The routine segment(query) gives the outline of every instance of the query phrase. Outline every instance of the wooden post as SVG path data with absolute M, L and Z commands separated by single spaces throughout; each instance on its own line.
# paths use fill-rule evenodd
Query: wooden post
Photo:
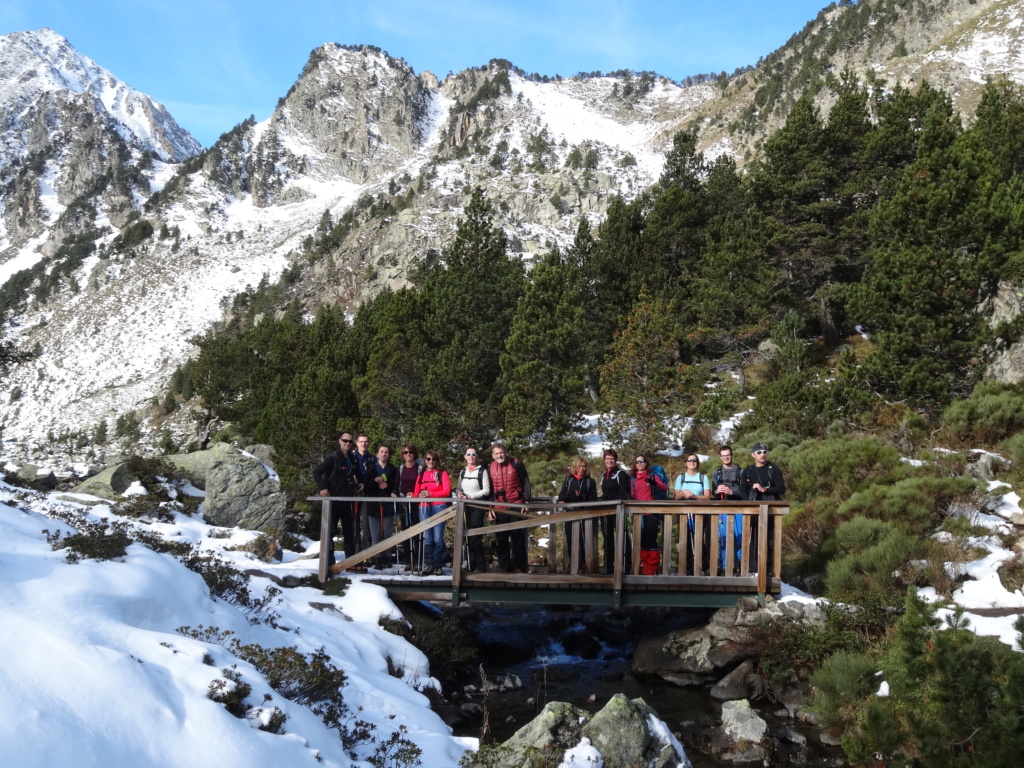
M 625 532 L 625 505 L 621 501 L 617 504 L 616 511 L 613 572 L 613 608 L 619 609 L 622 605 L 623 567 Z
M 768 512 L 769 508 L 767 504 L 761 504 L 758 517 L 758 572 L 757 576 L 759 597 L 763 602 L 763 597 L 767 592 L 768 575 L 767 571 L 768 567 Z
M 693 576 L 698 576 L 703 574 L 704 567 L 703 558 L 703 538 L 704 516 L 699 514 L 694 514 L 694 541 L 693 546 L 694 550 L 693 554 L 694 572 Z
M 642 514 L 635 513 L 632 515 L 633 521 L 633 533 L 632 538 L 633 542 L 631 563 L 630 564 L 630 575 L 636 575 L 639 571 L 639 565 L 641 557 L 640 541 L 641 540 Z
M 678 575 L 685 577 L 688 563 L 688 552 L 687 548 L 688 528 L 688 517 L 680 514 L 679 519 L 678 561 Z
M 333 549 L 333 539 L 330 521 L 330 509 L 331 503 L 328 497 L 322 500 L 322 515 L 320 537 L 320 550 L 318 568 L 318 578 L 321 583 L 325 583 L 329 577 L 329 562 L 328 558 L 329 548 Z
M 452 593 L 451 602 L 453 607 L 457 607 L 460 603 L 459 597 L 460 593 L 462 564 L 463 558 L 463 549 L 465 541 L 465 502 L 462 498 L 455 501 L 456 510 L 454 530 L 454 537 L 452 557 Z
M 597 573 L 597 536 L 594 519 L 588 518 L 583 522 L 584 530 L 584 541 L 585 563 L 586 572 L 589 574 Z
M 664 575 L 669 575 L 671 570 L 671 557 L 673 534 L 673 522 L 677 515 L 666 514 L 662 516 L 664 524 L 663 529 L 662 558 L 662 564 L 661 573 Z
M 719 552 L 719 529 L 717 515 L 713 514 L 707 517 L 707 521 L 710 526 L 710 541 L 708 571 L 709 576 L 714 577 L 718 575 Z
M 751 544 L 751 516 L 744 513 L 742 522 L 741 543 L 740 576 L 746 578 L 749 574 L 749 564 L 751 560 L 750 546 Z
M 781 579 L 782 557 L 781 553 L 782 547 L 782 516 L 775 513 L 773 522 L 774 526 L 773 567 L 772 576 Z
M 726 539 L 725 550 L 726 548 L 725 576 L 729 577 L 733 576 L 735 569 L 735 537 L 734 533 L 735 521 L 735 514 L 725 514 L 726 524 Z

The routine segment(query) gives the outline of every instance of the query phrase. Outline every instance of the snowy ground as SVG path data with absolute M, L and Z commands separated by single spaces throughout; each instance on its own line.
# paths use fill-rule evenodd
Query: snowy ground
M 431 709 L 423 690 L 437 687 L 422 653 L 403 639 L 383 630 L 379 617 L 402 618 L 382 588 L 362 582 L 356 575 L 342 596 L 330 596 L 311 586 L 281 590 L 276 626 L 251 621 L 243 610 L 212 595 L 201 577 L 172 557 L 133 542 L 124 557 L 109 561 L 66 562 L 67 550 L 53 550 L 46 537 L 75 531 L 53 516 L 80 511 L 93 520 L 127 520 L 133 527 L 219 555 L 238 568 L 301 578 L 316 574 L 317 543 L 305 542 L 305 553 L 286 552 L 284 562 L 267 565 L 234 548 L 255 538 L 255 532 L 216 528 L 177 512 L 169 522 L 116 517 L 107 502 L 87 497 L 28 492 L 0 483 L 0 676 L 0 738 L 17 766 L 234 766 L 365 765 L 379 744 L 404 726 L 405 736 L 422 750 L 421 765 L 431 767 L 455 766 L 474 740 L 457 738 Z M 343 697 L 354 716 L 370 722 L 377 736 L 355 747 L 355 760 L 343 747 L 338 735 L 307 707 L 284 698 L 254 666 L 232 653 L 229 638 L 208 643 L 177 631 L 180 627 L 228 629 L 241 643 L 273 648 L 294 646 L 306 656 L 321 648 L 348 675 Z M 970 542 L 987 553 L 964 568 L 967 579 L 954 595 L 978 634 L 992 635 L 1017 649 L 1013 622 L 1024 609 L 1024 594 L 1003 589 L 995 569 L 1015 553 L 1003 548 L 998 534 L 1010 528 L 1009 517 L 1021 513 L 1020 498 L 1000 483 L 989 488 L 1000 500 L 992 514 L 972 513 L 972 523 L 990 530 Z M 211 684 L 233 668 L 252 689 L 245 718 L 237 718 L 208 696 Z M 286 717 L 281 735 L 259 730 L 277 706 Z M 274 581 L 254 574 L 248 588 L 255 599 L 265 594 Z M 592 745 L 582 744 L 565 757 L 591 757 Z M 814 599 L 786 586 L 782 600 Z M 923 590 L 923 597 L 939 602 L 933 590 Z M 943 606 L 939 615 L 948 615 L 955 606 Z
M 277 627 L 250 623 L 241 609 L 211 596 L 202 578 L 168 554 L 159 554 L 135 542 L 119 560 L 66 563 L 66 550 L 52 551 L 44 531 L 72 530 L 43 513 L 78 506 L 39 494 L 27 495 L 5 484 L 0 485 L 0 650 L 0 734 L 8 766 L 240 766 L 363 765 L 376 746 L 368 742 L 356 748 L 358 762 L 347 755 L 338 736 L 307 708 L 280 696 L 257 670 L 220 644 L 204 642 L 178 634 L 178 627 L 214 627 L 232 632 L 243 643 L 256 643 L 267 648 L 294 646 L 307 655 L 322 647 L 348 677 L 343 696 L 351 711 L 374 726 L 381 741 L 404 725 L 408 738 L 422 749 L 422 766 L 454 766 L 471 742 L 453 737 L 420 690 L 437 685 L 420 650 L 378 626 L 379 616 L 401 617 L 382 588 L 354 581 L 342 597 L 331 597 L 310 586 L 281 590 Z M 135 523 L 176 541 L 185 541 L 222 555 L 238 566 L 301 577 L 315 573 L 317 560 L 286 552 L 285 563 L 265 565 L 246 553 L 226 550 L 254 538 L 254 532 L 214 528 L 179 513 L 172 522 Z M 207 696 L 211 682 L 225 677 L 224 669 L 233 667 L 252 688 L 247 718 L 237 718 Z M 287 716 L 281 736 L 258 730 L 276 706 Z M 253 577 L 249 589 L 258 598 L 273 582 Z M 100 504 L 87 509 L 96 518 L 111 517 L 108 505 Z M 400 675 L 388 673 L 388 660 Z

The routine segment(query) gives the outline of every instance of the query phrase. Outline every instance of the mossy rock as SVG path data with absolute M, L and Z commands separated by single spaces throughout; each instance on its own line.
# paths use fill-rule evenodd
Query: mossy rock
M 75 493 L 86 494 L 113 501 L 120 500 L 124 492 L 136 479 L 125 462 L 103 469 L 99 474 L 87 479 L 74 488 Z

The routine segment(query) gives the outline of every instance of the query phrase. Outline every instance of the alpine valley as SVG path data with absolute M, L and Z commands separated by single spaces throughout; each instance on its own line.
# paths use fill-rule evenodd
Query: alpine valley
M 613 200 L 632 201 L 658 181 L 677 132 L 696 129 L 698 146 L 709 160 L 726 154 L 748 168 L 805 93 L 825 115 L 851 75 L 875 90 L 929 85 L 948 94 L 968 125 L 989 77 L 1024 84 L 1024 4 L 1007 0 L 867 0 L 828 6 L 784 46 L 748 68 L 672 81 L 651 72 L 529 74 L 501 59 L 439 79 L 373 46 L 326 43 L 317 49 L 268 119 L 231 126 L 211 148 L 204 149 L 154 100 L 127 85 L 49 28 L 0 36 L 0 305 L 4 358 L 0 420 L 7 452 L 30 453 L 56 435 L 88 430 L 132 412 L 142 421 L 143 442 L 157 439 L 152 414 L 174 371 L 197 352 L 192 340 L 230 321 L 236 293 L 277 281 L 286 293 L 278 313 L 295 300 L 308 318 L 325 304 L 351 312 L 384 289 L 411 285 L 419 268 L 435 263 L 449 243 L 474 188 L 481 187 L 514 254 L 530 265 L 552 246 L 569 247 L 582 218 L 597 235 Z M 185 444 L 196 428 L 184 410 L 160 423 Z

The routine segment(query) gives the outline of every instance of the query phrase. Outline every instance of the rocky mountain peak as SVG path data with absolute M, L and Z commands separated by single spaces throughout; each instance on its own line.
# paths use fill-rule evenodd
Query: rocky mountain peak
M 3 115 L 3 144 L 0 150 L 0 164 L 6 165 L 12 158 L 24 156 L 34 150 L 33 142 L 23 143 L 13 132 L 26 124 L 38 124 L 40 120 L 53 127 L 60 123 L 59 116 L 51 114 L 39 115 L 40 110 L 59 102 L 84 101 L 97 115 L 106 115 L 117 124 L 118 132 L 126 142 L 142 150 L 152 151 L 163 160 L 178 162 L 199 152 L 203 148 L 188 132 L 181 128 L 162 105 L 118 79 L 95 62 L 77 51 L 65 38 L 48 28 L 37 31 L 26 31 L 0 36 L 0 111 Z

